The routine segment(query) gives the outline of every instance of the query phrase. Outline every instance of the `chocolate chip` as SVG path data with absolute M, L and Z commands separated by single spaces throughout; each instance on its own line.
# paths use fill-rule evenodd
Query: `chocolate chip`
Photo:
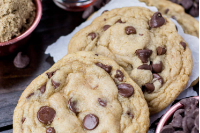
M 116 78 L 121 82 L 122 82 L 124 78 L 124 74 L 119 70 L 117 70 L 116 73 L 115 78 Z
M 92 114 L 89 114 L 85 116 L 83 120 L 83 124 L 84 128 L 88 130 L 92 130 L 96 128 L 97 127 L 99 123 L 99 119 L 96 115 Z
M 26 118 L 23 117 L 21 121 L 22 123 L 23 124 L 26 119 Z
M 157 47 L 157 55 L 162 55 L 166 53 L 167 49 L 162 47 Z
M 174 114 L 171 124 L 174 128 L 182 128 L 182 119 L 183 119 L 181 115 L 179 114 L 175 115 Z
M 52 123 L 54 118 L 56 114 L 55 110 L 53 108 L 46 106 L 42 106 L 39 110 L 37 114 L 37 117 L 40 122 L 46 125 L 48 125 Z
M 103 28 L 104 32 L 105 31 L 112 26 L 108 25 L 105 25 Z
M 190 117 L 184 117 L 182 121 L 183 132 L 184 131 L 186 133 L 190 133 L 192 129 L 194 126 L 194 119 L 193 119 Z
M 128 35 L 132 34 L 136 34 L 136 29 L 132 26 L 127 26 L 125 29 L 126 34 Z
M 160 133 L 173 133 L 175 131 L 173 127 L 171 125 L 167 125 L 163 127 Z
M 147 83 L 143 86 L 145 87 L 145 91 L 147 91 L 148 93 L 152 93 L 155 89 L 155 85 L 154 87 L 153 83 Z
M 141 36 L 143 36 L 143 34 L 138 34 Z
M 183 47 L 185 51 L 186 48 L 186 43 L 185 42 L 180 42 L 180 43 Z
M 194 17 L 198 17 L 199 15 L 199 5 L 198 7 L 199 4 L 194 3 L 194 4 L 190 10 L 189 9 L 189 14 Z
M 38 90 L 40 90 L 41 94 L 43 94 L 46 90 L 46 82 L 45 84 L 41 86 Z
M 171 16 L 171 18 L 175 19 L 176 20 L 177 20 L 175 16 Z
M 104 10 L 102 13 L 102 14 L 106 12 L 108 12 L 108 10 Z
M 199 113 L 199 108 L 196 108 L 193 113 L 193 118 L 197 118 L 196 117 Z
M 165 12 L 166 15 L 169 11 L 169 9 L 166 9 Z
M 120 18 L 119 20 L 114 23 L 124 23 L 126 22 L 122 22 L 122 20 Z
M 180 3 L 183 7 L 186 11 L 187 10 L 192 7 L 193 3 L 193 1 L 191 0 L 181 0 Z
M 182 131 L 176 131 L 173 133 L 185 133 Z
M 98 56 L 98 54 L 94 54 L 97 56 Z
M 103 69 L 108 73 L 110 73 L 112 69 L 112 66 L 102 64 L 102 63 L 99 62 L 95 64 L 97 65 L 97 66 L 102 68 Z
M 127 115 L 132 119 L 134 118 L 134 115 L 130 112 L 132 111 L 127 111 Z
M 92 37 L 91 38 L 93 41 L 96 37 L 96 33 L 94 32 L 92 32 L 87 35 Z
M 122 96 L 123 96 L 127 98 L 133 95 L 134 91 L 133 87 L 132 86 L 132 85 L 124 83 L 123 83 L 121 84 L 120 84 L 117 86 L 119 94 Z
M 72 98 L 70 98 L 68 102 L 68 106 L 70 110 L 76 114 L 78 113 L 76 106 L 77 102 L 78 101 L 72 101 Z
M 83 19 L 87 19 L 88 17 L 94 13 L 94 11 L 95 11 L 93 6 L 89 6 L 89 8 L 88 6 L 84 12 L 83 11 L 82 17 Z
M 105 107 L 107 104 L 107 102 L 106 101 L 101 99 L 102 98 L 98 98 L 98 101 L 101 106 Z
M 46 129 L 46 133 L 56 133 L 55 129 L 52 127 L 50 127 Z
M 162 67 L 163 65 L 161 60 L 159 64 L 152 64 L 152 66 L 153 72 L 158 73 L 160 73 L 162 71 Z
M 148 58 L 151 56 L 152 52 L 153 51 L 148 49 L 144 49 L 142 50 L 140 49 L 136 51 L 136 55 L 139 57 L 142 62 L 143 63 L 147 63 L 148 62 Z
M 199 130 L 195 127 L 194 127 L 191 132 L 192 133 L 199 133 Z M 184 132 L 183 131 L 183 133 L 184 133 Z
M 139 69 L 148 70 L 152 71 L 152 66 L 150 65 L 144 64 L 140 66 L 136 69 Z
M 31 93 L 26 97 L 27 99 L 34 95 L 34 91 L 33 93 Z
M 102 3 L 104 1 L 100 0 L 96 0 L 93 5 L 95 7 L 98 9 L 99 9 L 103 6 Z
M 160 27 L 163 25 L 164 25 L 165 21 L 165 19 L 163 18 L 161 13 L 159 12 L 155 12 L 152 17 L 150 21 L 149 20 L 149 25 L 151 28 L 155 28 Z
M 52 79 L 51 78 L 52 86 L 55 88 L 53 89 L 57 89 L 60 85 L 60 83 L 56 82 Z
M 47 75 L 49 79 L 55 74 L 57 70 L 56 70 L 52 72 L 47 72 L 46 75 Z
M 161 84 L 162 85 L 163 84 L 163 80 L 161 76 L 158 74 L 153 74 L 153 81 L 154 81 L 158 80 Z
M 195 116 L 195 120 L 194 123 L 195 127 L 199 130 L 199 116 L 198 114 L 196 118 Z
M 182 115 L 180 116 L 184 117 L 184 109 L 179 109 L 176 111 L 175 112 L 173 117 L 177 116 L 178 115 Z
M 29 57 L 26 55 L 22 55 L 22 52 L 19 52 L 16 57 L 15 57 L 13 62 L 15 67 L 20 68 L 24 68 L 28 66 L 30 62 L 30 61 Z

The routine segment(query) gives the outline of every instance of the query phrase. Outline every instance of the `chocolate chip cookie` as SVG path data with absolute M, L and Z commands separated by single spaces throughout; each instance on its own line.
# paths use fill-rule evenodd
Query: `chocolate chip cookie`
M 126 7 L 124 8 L 111 10 L 104 13 L 93 21 L 92 24 L 81 30 L 73 36 L 69 44 L 69 48 L 68 49 L 70 53 L 78 51 L 92 51 L 97 54 L 103 55 L 113 59 L 128 72 L 132 79 L 140 86 L 144 93 L 145 98 L 147 101 L 151 114 L 159 112 L 169 105 L 184 89 L 189 79 L 193 67 L 192 55 L 187 43 L 183 39 L 177 32 L 175 24 L 171 20 L 164 18 L 160 12 L 155 13 L 145 8 L 139 7 Z
M 170 18 L 176 19 L 177 21 L 182 27 L 185 33 L 198 37 L 199 37 L 199 22 L 194 18 L 186 13 L 183 7 L 170 1 L 166 0 L 141 0 L 139 1 L 144 2 L 149 6 L 155 6 L 158 10 L 160 12 L 164 15 L 168 16 Z M 183 0 L 184 4 L 187 1 L 189 2 L 190 0 Z M 199 10 L 198 11 L 199 13 Z
M 117 63 L 109 58 L 98 55 L 91 52 L 80 52 L 73 54 L 69 54 L 59 61 L 48 70 L 33 81 L 23 93 L 14 112 L 13 133 L 29 133 L 33 132 L 52 133 L 84 133 L 89 132 L 102 133 L 106 132 L 119 133 L 146 133 L 149 126 L 149 110 L 141 89 Z

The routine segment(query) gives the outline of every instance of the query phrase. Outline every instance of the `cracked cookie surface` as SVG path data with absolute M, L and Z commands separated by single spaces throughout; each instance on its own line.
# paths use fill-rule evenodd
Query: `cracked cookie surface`
M 33 81 L 22 94 L 14 113 L 13 132 L 16 133 L 29 133 L 33 132 L 44 133 L 88 133 L 86 132 L 95 133 L 103 133 L 107 132 L 118 133 L 145 133 L 148 131 L 149 123 L 149 109 L 139 86 L 134 82 L 132 80 L 123 68 L 119 66 L 116 62 L 108 58 L 89 52 L 80 52 L 73 54 L 69 54 L 55 64 L 48 70 Z
M 80 51 L 92 51 L 97 54 L 103 55 L 113 59 L 126 70 L 132 79 L 141 87 L 144 92 L 144 95 L 149 107 L 151 115 L 152 114 L 159 112 L 169 105 L 184 89 L 189 79 L 192 69 L 193 64 L 191 51 L 186 43 L 183 39 L 177 32 L 174 23 L 169 19 L 162 17 L 162 14 L 158 12 L 154 13 L 145 8 L 139 7 L 127 7 L 119 9 L 114 9 L 110 11 L 104 12 L 101 16 L 96 18 L 91 24 L 78 32 L 74 35 L 69 44 L 69 53 Z

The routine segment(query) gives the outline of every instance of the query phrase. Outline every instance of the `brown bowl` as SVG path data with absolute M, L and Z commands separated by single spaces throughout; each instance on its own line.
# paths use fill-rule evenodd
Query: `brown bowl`
M 41 19 L 42 13 L 42 7 L 41 0 L 33 0 L 34 4 L 35 2 L 36 8 L 36 16 L 34 21 L 32 25 L 22 34 L 21 35 L 14 38 L 8 41 L 0 43 L 0 56 L 3 56 L 8 55 L 17 51 L 22 46 L 27 42 L 30 37 L 31 33 L 32 33 L 39 23 Z
M 183 105 L 179 102 L 177 103 L 170 108 L 162 117 L 158 124 L 157 128 L 156 129 L 156 133 L 160 133 L 162 129 L 167 123 L 168 121 L 172 116 L 175 112 L 177 110 L 183 107 Z M 192 97 L 198 99 L 199 101 L 199 96 L 195 96 L 197 97 Z

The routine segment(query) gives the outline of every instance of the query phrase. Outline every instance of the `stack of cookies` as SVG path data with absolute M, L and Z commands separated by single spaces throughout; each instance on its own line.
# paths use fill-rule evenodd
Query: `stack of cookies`
M 136 133 L 147 133 L 149 126 L 149 115 L 157 113 L 167 107 L 185 88 L 192 70 L 193 63 L 192 58 L 192 54 L 187 44 L 181 36 L 177 33 L 176 26 L 170 19 L 163 17 L 160 12 L 152 12 L 146 8 L 138 7 L 124 7 L 126 8 L 115 9 L 105 12 L 94 20 L 91 25 L 84 28 L 74 35 L 69 44 L 68 54 L 55 64 L 48 70 L 33 81 L 22 94 L 14 113 L 13 129 L 14 133 L 30 133 L 34 132 L 49 133 Z

